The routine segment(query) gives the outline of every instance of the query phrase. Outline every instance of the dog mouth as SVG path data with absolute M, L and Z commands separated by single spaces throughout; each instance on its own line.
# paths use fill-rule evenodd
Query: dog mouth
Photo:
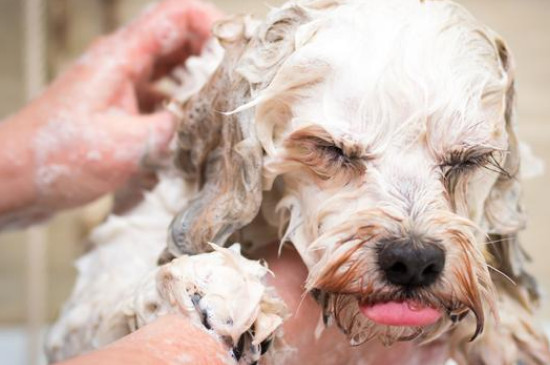
M 442 315 L 441 311 L 430 306 L 422 304 L 417 301 L 410 299 L 411 300 L 382 302 L 374 304 L 359 304 L 359 309 L 362 314 L 373 322 L 382 325 L 406 327 L 423 327 L 433 325 L 441 319 Z
M 475 309 L 453 298 L 446 297 L 439 292 L 434 293 L 425 289 L 409 292 L 387 290 L 382 292 L 372 291 L 359 293 L 355 292 L 331 292 L 318 288 L 314 288 L 311 293 L 316 301 L 321 305 L 323 322 L 327 327 L 334 322 L 349 340 L 352 346 L 357 346 L 376 338 L 385 346 L 389 346 L 396 342 L 409 341 L 419 339 L 423 341 L 430 341 L 457 325 L 473 310 L 476 317 Z M 474 336 L 478 335 L 481 329 L 478 324 Z

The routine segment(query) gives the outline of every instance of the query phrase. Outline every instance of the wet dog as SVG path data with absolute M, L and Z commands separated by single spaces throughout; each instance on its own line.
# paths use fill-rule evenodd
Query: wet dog
M 167 216 L 179 210 L 169 229 L 168 246 L 159 263 L 166 265 L 156 270 L 156 286 L 167 289 L 154 297 L 156 312 L 176 291 L 187 291 L 183 301 L 199 312 L 224 313 L 223 303 L 207 305 L 208 287 L 188 292 L 193 274 L 174 285 L 175 273 L 187 266 L 181 258 L 209 261 L 208 255 L 229 255 L 224 249 L 213 250 L 211 243 L 224 247 L 236 242 L 255 247 L 277 240 L 294 245 L 310 271 L 306 286 L 322 307 L 325 324 L 336 323 L 354 346 L 376 338 L 388 346 L 399 340 L 425 342 L 444 337 L 451 345 L 453 359 L 462 364 L 549 363 L 547 340 L 533 328 L 532 311 L 539 298 L 534 280 L 524 269 L 525 256 L 517 237 L 526 224 L 521 204 L 520 157 L 514 122 L 514 61 L 503 39 L 451 1 L 387 0 L 314 0 L 291 3 L 272 11 L 263 23 L 239 16 L 219 23 L 214 31 L 225 53 L 220 65 L 203 88 L 189 99 L 176 96 L 170 107 L 180 118 L 176 152 L 176 166 L 188 188 Z M 272 320 L 265 330 L 272 333 L 284 317 L 282 305 L 268 315 Z M 253 362 L 262 354 L 258 343 L 268 337 L 249 340 L 257 349 L 237 360 Z M 220 330 L 221 319 L 208 324 L 236 345 L 240 336 Z M 275 295 L 268 291 L 259 300 L 277 302 Z M 145 312 L 145 307 L 134 306 L 134 315 Z M 259 323 L 255 316 L 246 323 Z

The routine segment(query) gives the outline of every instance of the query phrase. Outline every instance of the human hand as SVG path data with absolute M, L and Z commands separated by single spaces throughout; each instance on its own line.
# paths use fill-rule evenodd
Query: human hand
M 27 208 L 32 205 L 48 211 L 74 207 L 91 201 L 121 186 L 151 160 L 165 152 L 174 130 L 174 121 L 167 111 L 152 112 L 160 97 L 152 89 L 152 83 L 190 55 L 198 53 L 210 34 L 211 24 L 220 16 L 215 8 L 198 0 L 166 0 L 147 10 L 135 21 L 111 35 L 98 40 L 69 70 L 60 77 L 39 97 L 17 114 L 0 124 L 0 140 L 4 145 L 4 152 L 0 157 L 4 161 L 12 160 L 14 166 L 0 167 L 3 177 L 12 177 L 12 183 L 3 190 L 0 183 L 0 214 Z

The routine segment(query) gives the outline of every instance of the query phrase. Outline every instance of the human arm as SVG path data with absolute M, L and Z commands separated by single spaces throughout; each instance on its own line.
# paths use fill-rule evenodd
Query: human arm
M 153 106 L 159 103 L 159 95 L 152 90 L 152 83 L 190 55 L 198 53 L 206 39 L 210 38 L 210 27 L 220 14 L 208 4 L 194 0 L 167 0 L 148 10 L 132 23 L 113 34 L 96 41 L 84 55 L 37 98 L 20 111 L 0 123 L 0 211 L 0 227 L 30 222 L 41 219 L 52 212 L 85 204 L 124 185 L 128 180 L 165 152 L 173 133 L 174 123 L 171 115 L 165 111 L 155 112 Z

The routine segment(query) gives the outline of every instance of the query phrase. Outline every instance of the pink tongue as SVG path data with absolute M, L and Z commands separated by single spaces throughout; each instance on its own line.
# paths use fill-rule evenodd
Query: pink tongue
M 367 317 L 373 321 L 380 324 L 395 326 L 425 326 L 430 325 L 438 321 L 442 314 L 434 308 L 422 306 L 412 301 L 406 301 L 404 302 L 391 302 L 378 304 L 370 306 L 362 305 L 360 307 L 361 312 Z

